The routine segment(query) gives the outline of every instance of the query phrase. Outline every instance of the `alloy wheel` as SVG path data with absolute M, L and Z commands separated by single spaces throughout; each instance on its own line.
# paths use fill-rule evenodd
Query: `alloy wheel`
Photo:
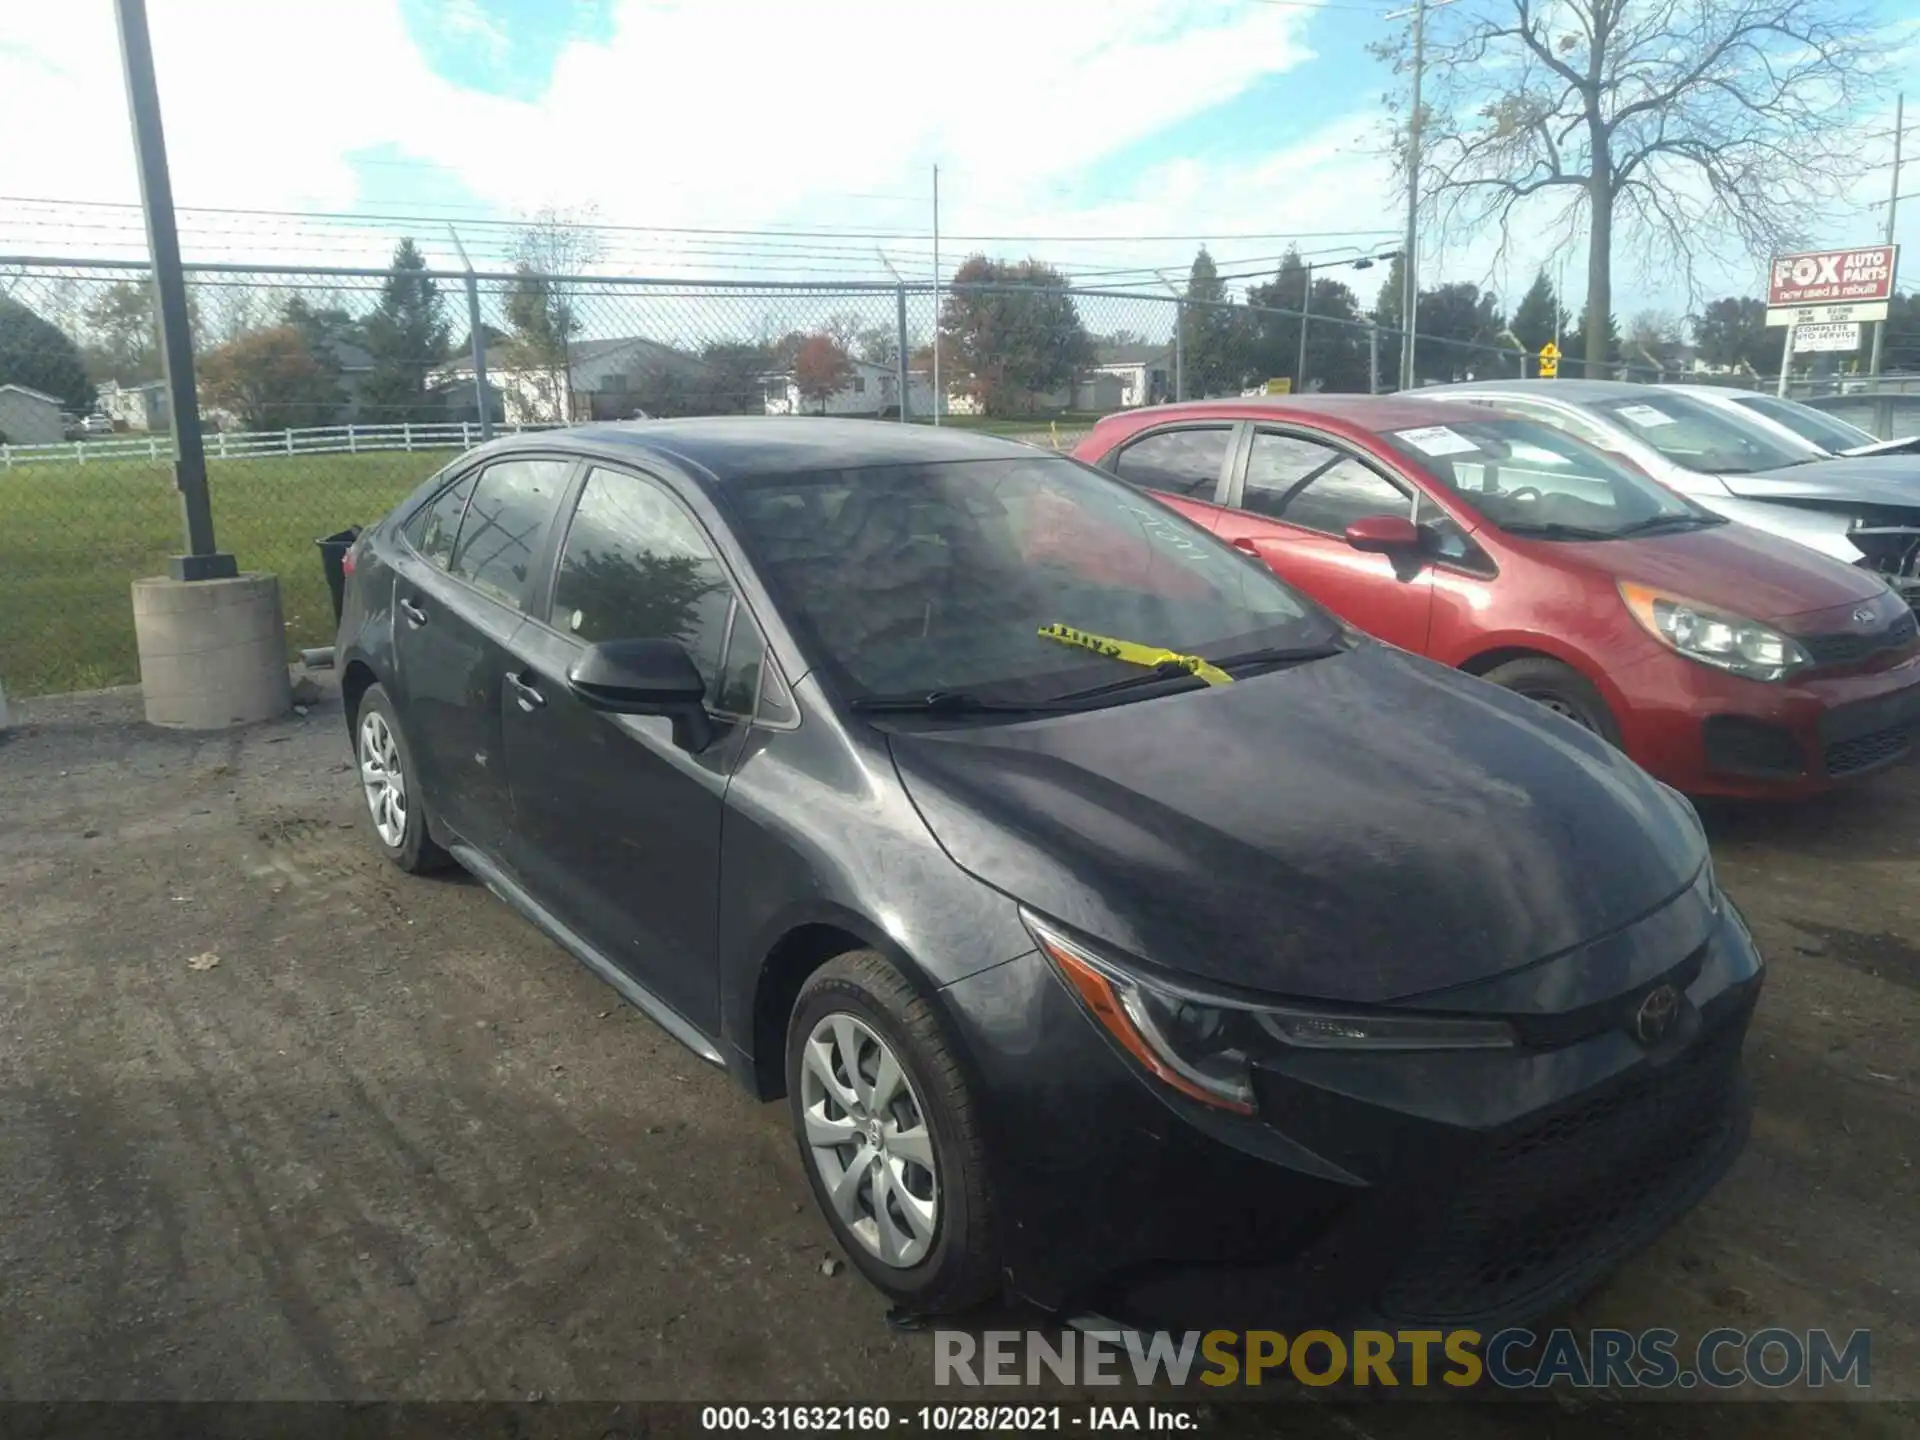
M 854 1015 L 838 1011 L 821 1018 L 806 1040 L 800 1079 L 809 1155 L 835 1214 L 866 1250 L 890 1267 L 906 1269 L 924 1260 L 936 1239 L 939 1216 L 939 1179 L 931 1135 L 917 1094 L 893 1052 L 871 1027 Z
M 404 840 L 407 821 L 406 778 L 393 732 L 382 714 L 376 710 L 369 710 L 360 725 L 359 761 L 363 786 L 375 829 L 383 843 L 397 849 Z

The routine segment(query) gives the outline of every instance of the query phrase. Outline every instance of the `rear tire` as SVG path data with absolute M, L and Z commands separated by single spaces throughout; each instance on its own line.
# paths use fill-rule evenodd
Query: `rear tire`
M 452 858 L 431 836 L 413 758 L 394 707 L 383 686 L 375 682 L 364 692 L 354 718 L 354 757 L 359 776 L 359 786 L 374 841 L 387 860 L 412 875 L 445 869 L 453 863 Z
M 964 1310 L 997 1294 L 1000 1288 L 996 1206 L 979 1119 L 964 1075 L 931 1003 L 921 996 L 889 961 L 873 950 L 842 954 L 809 978 L 794 1004 L 786 1037 L 786 1078 L 796 1142 L 817 1203 L 846 1254 L 870 1283 L 904 1308 L 926 1315 Z
M 1619 728 L 1603 696 L 1585 677 L 1561 662 L 1543 657 L 1528 657 L 1507 662 L 1484 673 L 1483 678 L 1519 694 L 1575 722 L 1619 749 L 1622 743 Z

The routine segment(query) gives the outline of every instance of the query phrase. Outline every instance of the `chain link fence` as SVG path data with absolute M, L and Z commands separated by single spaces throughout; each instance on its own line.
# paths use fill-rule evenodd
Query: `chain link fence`
M 246 568 L 280 575 L 290 647 L 329 644 L 334 620 L 313 540 L 378 517 L 435 470 L 492 432 L 648 416 L 818 414 L 973 427 L 1066 449 L 1102 414 L 1132 407 L 1271 388 L 1363 392 L 1395 389 L 1402 335 L 1360 320 L 1130 292 L 1009 286 L 801 285 L 408 270 L 377 271 L 189 266 L 189 306 L 216 535 Z M 20 694 L 101 686 L 138 678 L 127 585 L 180 549 L 180 501 L 172 485 L 172 426 L 145 266 L 112 262 L 0 261 L 0 676 Z M 1421 383 L 1534 374 L 1538 363 L 1513 344 L 1468 343 L 1421 335 L 1415 349 Z

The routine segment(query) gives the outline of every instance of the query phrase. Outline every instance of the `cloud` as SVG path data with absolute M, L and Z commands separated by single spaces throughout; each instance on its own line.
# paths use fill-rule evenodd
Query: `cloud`
M 177 198 L 181 205 L 344 209 L 359 198 L 353 155 L 376 148 L 433 167 L 501 213 L 592 203 L 609 223 L 741 226 L 837 213 L 839 224 L 863 223 L 841 196 L 923 188 L 926 166 L 938 159 L 948 173 L 951 228 L 978 228 L 1006 209 L 1038 209 L 1090 165 L 1303 61 L 1302 11 L 1281 7 L 1155 0 L 980 0 L 965 7 L 878 0 L 731 0 L 622 0 L 612 9 L 610 39 L 565 43 L 541 94 L 511 97 L 460 87 L 437 73 L 403 23 L 397 0 L 330 0 L 324 24 L 308 8 L 246 0 L 154 0 L 152 24 Z M 0 133 L 32 135 L 60 115 L 59 147 L 9 146 L 0 159 L 0 193 L 127 201 L 138 198 L 108 6 L 18 7 L 0 63 Z M 436 11 L 439 33 L 504 49 L 513 35 L 472 0 L 450 0 Z
M 593 208 L 608 225 L 923 231 L 928 166 L 941 163 L 946 233 L 1116 236 L 1110 241 L 995 243 L 982 248 L 1054 258 L 1087 275 L 1150 263 L 1185 267 L 1186 247 L 1126 243 L 1127 234 L 1358 231 L 1353 246 L 1389 247 L 1401 226 L 1366 84 L 1353 86 L 1354 109 L 1318 116 L 1270 146 L 1242 137 L 1128 168 L 1216 106 L 1310 64 L 1309 9 L 1216 0 L 977 0 L 965 6 L 918 0 L 600 0 L 590 32 L 563 42 L 538 88 L 506 95 L 459 85 L 439 68 L 447 43 L 508 55 L 522 21 L 480 0 L 441 0 L 428 31 L 409 30 L 399 0 L 329 0 L 324 10 L 270 0 L 152 0 L 152 22 L 177 202 L 184 206 L 352 212 L 377 188 L 385 210 L 421 209 L 455 196 L 464 214 L 511 218 L 546 205 Z M 0 194 L 128 203 L 138 198 L 110 7 L 1 1 L 8 9 L 0 55 L 0 134 L 29 139 L 0 148 Z M 193 257 L 370 264 L 384 256 L 393 234 L 298 221 L 194 215 L 187 236 Z M 141 254 L 137 217 L 16 207 L 0 221 L 0 250 Z M 609 264 L 673 274 L 748 274 L 781 246 L 738 239 L 613 234 Z M 1425 276 L 1492 277 L 1511 300 L 1554 248 L 1548 239 L 1520 244 L 1498 272 L 1484 238 L 1441 254 L 1426 246 Z M 865 265 L 873 243 L 851 235 L 784 246 L 795 265 Z M 1276 254 L 1275 241 L 1214 240 L 1223 262 Z M 926 240 L 886 242 L 901 268 L 930 273 Z M 1660 301 L 1658 276 L 1645 293 L 1620 274 L 1622 309 Z M 420 235 L 433 259 L 453 259 L 436 225 Z M 1880 199 L 1887 171 L 1861 178 L 1860 199 Z M 1843 241 L 1880 223 L 1837 221 Z M 1284 106 L 1276 124 L 1300 126 L 1300 110 Z M 394 202 L 396 182 L 417 198 Z M 970 246 L 950 239 L 949 261 Z
M 510 42 L 506 28 L 488 15 L 477 0 L 442 0 L 434 16 L 435 23 L 442 34 L 455 42 L 470 45 L 481 52 L 490 62 L 497 63 L 505 56 Z

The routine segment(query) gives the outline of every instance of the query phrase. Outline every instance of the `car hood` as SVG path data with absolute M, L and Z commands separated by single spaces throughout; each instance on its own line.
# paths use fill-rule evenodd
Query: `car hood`
M 1013 724 L 892 733 L 889 743 L 903 783 L 941 846 L 970 874 L 1096 941 L 1165 969 L 1275 995 L 1342 1001 L 1384 1002 L 1496 976 L 1593 940 L 1655 910 L 1690 884 L 1706 853 L 1698 825 L 1684 804 L 1610 746 L 1507 691 L 1369 641 L 1342 656 L 1220 687 Z
M 1668 535 L 1565 546 L 1595 568 L 1619 580 L 1635 582 L 1766 623 L 1852 604 L 1881 595 L 1886 585 L 1876 574 L 1819 553 L 1798 542 L 1736 522 Z
M 1905 455 L 1920 455 L 1920 436 L 1907 436 L 1895 439 L 1870 442 L 1847 448 L 1838 453 L 1843 457 L 1863 457 Z
M 1920 457 L 1899 455 L 1809 461 L 1768 471 L 1723 474 L 1718 477 L 1734 496 L 1759 500 L 1833 502 L 1904 506 L 1920 511 Z

